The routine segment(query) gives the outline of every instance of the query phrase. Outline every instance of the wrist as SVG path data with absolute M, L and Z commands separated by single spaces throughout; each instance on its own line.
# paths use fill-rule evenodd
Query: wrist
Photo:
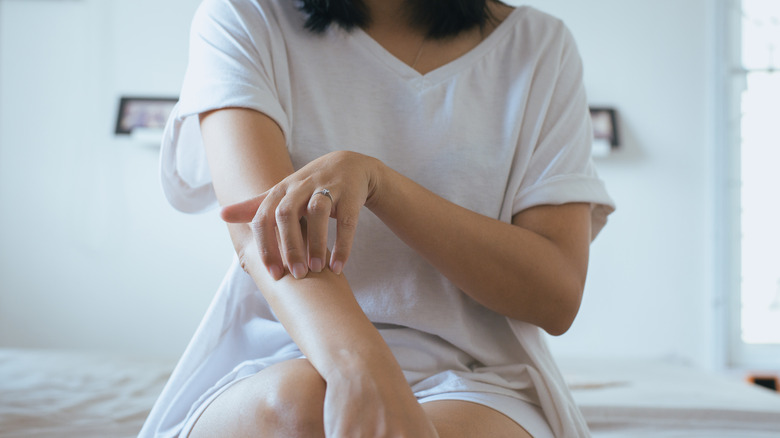
M 375 344 L 364 348 L 353 346 L 334 351 L 328 366 L 327 370 L 323 370 L 322 376 L 325 381 L 331 383 L 352 379 L 358 376 L 374 376 L 378 378 L 391 380 L 400 378 L 405 381 L 402 371 L 395 358 L 384 342 L 379 342 L 380 346 Z
M 380 160 L 372 157 L 368 157 L 369 161 L 369 167 L 370 171 L 368 197 L 367 195 L 365 206 L 372 211 L 378 208 L 384 196 L 383 192 L 389 186 L 385 183 L 390 176 L 390 168 Z

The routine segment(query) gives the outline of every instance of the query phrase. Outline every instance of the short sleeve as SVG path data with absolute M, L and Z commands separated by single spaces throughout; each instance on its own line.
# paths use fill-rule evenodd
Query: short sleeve
M 532 153 L 514 198 L 512 208 L 512 215 L 531 207 L 541 205 L 557 205 L 573 202 L 586 202 L 592 205 L 592 238 L 596 236 L 605 225 L 607 216 L 616 208 L 596 172 L 591 157 L 593 134 L 584 85 L 582 63 L 571 33 L 560 23 L 561 32 L 558 44 L 551 44 L 548 59 L 540 68 L 540 74 L 549 75 L 551 87 L 543 103 L 536 108 L 538 114 L 528 115 L 533 121 L 525 125 L 538 127 Z
M 188 64 L 179 100 L 167 123 L 162 143 L 161 160 L 161 173 L 163 190 L 170 203 L 179 210 L 191 213 L 204 211 L 217 205 L 200 133 L 198 114 L 215 109 L 231 107 L 249 108 L 264 113 L 278 124 L 287 139 L 290 125 L 289 112 L 285 107 L 285 98 L 280 91 L 288 87 L 287 63 L 284 42 L 271 11 L 263 9 L 258 2 L 234 0 L 206 0 L 198 8 L 192 23 Z

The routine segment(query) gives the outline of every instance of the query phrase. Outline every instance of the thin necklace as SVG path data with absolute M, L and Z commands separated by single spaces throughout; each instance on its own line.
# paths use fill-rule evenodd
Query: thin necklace
M 420 58 L 427 38 L 423 38 L 413 63 L 411 64 L 411 68 L 415 68 Z

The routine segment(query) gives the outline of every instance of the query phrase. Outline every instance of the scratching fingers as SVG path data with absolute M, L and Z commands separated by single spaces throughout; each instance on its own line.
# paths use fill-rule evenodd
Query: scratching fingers
M 360 206 L 356 204 L 340 200 L 336 213 L 337 227 L 336 239 L 331 257 L 330 268 L 335 274 L 341 274 L 349 256 L 358 222 Z
M 320 273 L 325 266 L 327 247 L 328 222 L 333 206 L 333 201 L 330 195 L 330 192 L 326 189 L 316 192 L 310 199 L 306 211 L 309 266 L 312 271 Z

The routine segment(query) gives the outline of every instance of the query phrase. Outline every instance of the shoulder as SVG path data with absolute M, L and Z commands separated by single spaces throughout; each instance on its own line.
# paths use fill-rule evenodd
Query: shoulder
M 211 28 L 218 27 L 232 34 L 242 34 L 251 35 L 270 31 L 277 31 L 281 28 L 292 26 L 302 26 L 303 21 L 302 14 L 297 8 L 294 1 L 284 0 L 204 0 L 197 9 L 193 21 L 192 28 L 193 32 Z
M 542 70 L 548 72 L 549 76 L 553 76 L 565 66 L 572 66 L 580 63 L 579 52 L 571 32 L 562 20 L 549 14 L 528 6 L 521 6 L 512 11 L 499 28 L 504 27 L 503 43 L 499 45 L 500 55 L 504 62 L 519 71 L 536 70 Z
M 565 31 L 566 27 L 562 20 L 552 15 L 530 6 L 519 6 L 513 11 L 512 15 L 517 16 L 518 24 L 526 29 L 535 33 L 555 35 Z
M 190 31 L 190 55 L 195 56 L 202 53 L 220 53 L 228 56 L 221 61 L 240 60 L 259 60 L 265 64 L 272 58 L 280 58 L 291 41 L 297 41 L 299 35 L 305 33 L 304 24 L 306 16 L 298 9 L 295 1 L 289 0 L 204 0 L 197 9 L 193 19 Z
M 198 7 L 198 14 L 204 15 L 227 16 L 255 15 L 258 14 L 262 16 L 273 13 L 273 11 L 280 8 L 283 2 L 276 0 L 203 0 Z
M 532 49 L 543 51 L 548 50 L 554 47 L 564 47 L 574 45 L 574 40 L 570 30 L 562 20 L 554 16 L 529 6 L 519 6 L 511 13 L 507 19 L 510 23 L 511 31 L 511 37 L 515 43 L 520 43 Z

